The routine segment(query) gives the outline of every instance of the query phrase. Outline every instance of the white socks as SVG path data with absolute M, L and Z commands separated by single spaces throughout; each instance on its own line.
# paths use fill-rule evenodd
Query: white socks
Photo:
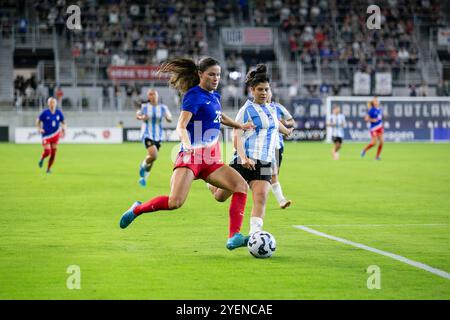
M 278 203 L 281 205 L 285 202 L 285 198 L 282 192 L 282 190 L 281 186 L 279 182 L 277 182 L 271 185 L 271 189 L 276 198 Z
M 250 230 L 249 234 L 253 234 L 253 233 L 258 231 L 262 231 L 263 223 L 263 219 L 259 217 L 251 217 L 250 220 Z
M 147 179 L 150 173 L 150 170 L 152 166 L 152 164 L 150 165 L 147 164 L 146 159 L 144 159 L 141 164 L 141 166 L 145 168 L 144 180 L 145 179 Z

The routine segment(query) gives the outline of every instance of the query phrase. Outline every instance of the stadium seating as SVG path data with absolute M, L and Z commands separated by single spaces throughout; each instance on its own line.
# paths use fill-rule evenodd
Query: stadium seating
M 287 96 L 292 83 L 297 83 L 299 94 L 315 94 L 324 84 L 332 88 L 351 87 L 355 70 L 373 74 L 380 71 L 393 73 L 393 84 L 404 88 L 426 86 L 439 87 L 438 93 L 448 94 L 448 83 L 442 81 L 438 60 L 432 48 L 418 45 L 430 41 L 429 28 L 449 25 L 441 0 L 392 0 L 380 1 L 382 30 L 366 29 L 367 3 L 355 0 L 319 0 L 223 1 L 219 0 L 197 1 L 132 1 L 114 0 L 92 1 L 78 0 L 82 15 L 82 30 L 71 30 L 65 27 L 67 16 L 65 1 L 48 0 L 36 2 L 3 0 L 0 12 L 0 34 L 3 39 L 11 39 L 14 46 L 47 47 L 58 53 L 52 66 L 42 62 L 36 78 L 27 82 L 19 77 L 11 80 L 15 83 L 14 98 L 24 105 L 41 104 L 42 97 L 48 93 L 49 86 L 100 86 L 104 91 L 102 102 L 108 102 L 120 94 L 127 100 L 126 107 L 133 109 L 133 100 L 141 94 L 140 86 L 159 84 L 154 82 L 110 81 L 108 74 L 109 66 L 140 65 L 156 65 L 169 57 L 186 56 L 198 59 L 206 54 L 213 55 L 223 62 L 225 69 L 222 89 L 231 106 L 245 98 L 246 90 L 241 90 L 243 74 L 254 64 L 265 61 L 270 67 L 274 84 Z M 219 28 L 236 26 L 271 27 L 277 35 L 273 48 L 263 50 L 259 47 L 223 49 Z M 231 72 L 238 72 L 240 78 L 229 77 Z M 67 105 L 79 103 L 66 99 Z

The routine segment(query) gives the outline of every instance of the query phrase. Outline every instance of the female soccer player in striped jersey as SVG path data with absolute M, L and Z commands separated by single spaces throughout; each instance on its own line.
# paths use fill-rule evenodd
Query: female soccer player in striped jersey
M 171 180 L 171 189 L 170 194 L 156 197 L 144 203 L 137 201 L 121 216 L 120 227 L 125 228 L 137 217 L 143 213 L 164 210 L 171 210 L 180 208 L 185 201 L 193 181 L 200 178 L 210 184 L 230 191 L 232 198 L 229 210 L 229 236 L 226 247 L 230 250 L 247 245 L 248 239 L 239 232 L 241 227 L 246 203 L 248 186 L 243 178 L 233 169 L 221 162 L 219 139 L 221 123 L 231 127 L 245 130 L 255 127 L 251 123 L 239 124 L 221 112 L 220 95 L 215 92 L 219 83 L 221 72 L 219 62 L 211 58 L 203 58 L 198 65 L 191 59 L 180 58 L 167 61 L 160 68 L 161 73 L 171 73 L 170 84 L 184 95 L 177 127 L 181 142 L 181 148 L 175 163 Z
M 247 101 L 237 114 L 236 121 L 241 124 L 251 122 L 256 126 L 254 130 L 250 130 L 244 133 L 240 129 L 234 130 L 234 143 L 236 150 L 235 158 L 232 162 L 231 166 L 237 170 L 248 183 L 252 191 L 253 197 L 253 206 L 250 221 L 250 234 L 262 229 L 267 197 L 271 185 L 272 173 L 272 162 L 275 157 L 275 151 L 277 144 L 277 138 L 279 131 L 288 136 L 293 129 L 287 129 L 278 119 L 277 112 L 275 107 L 267 103 L 267 99 L 270 88 L 266 65 L 260 64 L 253 70 L 249 72 L 246 78 L 246 85 L 249 86 L 254 99 Z M 210 188 L 217 201 L 225 201 L 231 194 L 228 190 Z
M 272 163 L 272 167 L 273 171 L 271 183 L 271 189 L 278 202 L 281 209 L 284 209 L 290 206 L 292 202 L 291 200 L 287 200 L 283 194 L 281 185 L 278 179 L 279 172 L 281 165 L 283 157 L 284 147 L 284 135 L 281 133 L 279 133 L 277 139 L 277 143 L 275 151 L 275 158 Z M 295 121 L 292 116 L 286 108 L 282 105 L 276 102 L 272 101 L 272 93 L 270 89 L 268 93 L 267 103 L 276 108 L 278 120 L 285 126 L 289 129 L 295 125 Z
M 346 125 L 346 120 L 344 115 L 340 112 L 340 108 L 337 104 L 333 107 L 333 111 L 327 124 L 327 125 L 331 127 L 331 136 L 334 143 L 332 150 L 332 155 L 334 160 L 339 160 L 339 151 L 343 142 L 344 134 L 344 128 Z
M 147 155 L 140 165 L 139 173 L 140 177 L 139 182 L 141 186 L 145 187 L 147 179 L 153 164 L 157 158 L 163 136 L 163 131 L 162 122 L 165 117 L 167 122 L 172 122 L 172 116 L 167 106 L 163 104 L 158 104 L 158 92 L 154 89 L 149 89 L 147 93 L 148 98 L 148 102 L 142 104 L 141 109 L 137 112 L 136 119 L 143 121 L 141 128 L 141 139 L 147 151 Z
M 42 144 L 44 148 L 44 151 L 42 155 L 38 164 L 41 169 L 43 165 L 44 159 L 50 156 L 48 163 L 46 172 L 51 174 L 51 168 L 54 163 L 56 156 L 57 147 L 59 140 L 59 138 L 64 136 L 65 132 L 65 119 L 63 114 L 61 110 L 56 108 L 57 104 L 57 100 L 51 96 L 47 102 L 48 108 L 42 111 L 36 121 L 36 124 L 40 133 L 42 134 Z
M 376 145 L 377 139 L 379 144 L 376 155 L 376 160 L 381 160 L 380 155 L 383 147 L 384 141 L 384 134 L 383 115 L 383 111 L 380 107 L 377 97 L 374 97 L 372 101 L 368 102 L 368 112 L 365 117 L 365 121 L 370 123 L 370 128 L 371 142 L 365 147 L 361 153 L 361 157 L 364 157 L 367 151 Z

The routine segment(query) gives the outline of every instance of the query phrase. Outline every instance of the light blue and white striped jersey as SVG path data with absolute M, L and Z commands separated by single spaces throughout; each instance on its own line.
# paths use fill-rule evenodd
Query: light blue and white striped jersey
M 289 120 L 293 118 L 292 116 L 286 108 L 282 105 L 276 102 L 271 102 L 271 105 L 275 107 L 277 111 L 277 114 L 278 120 Z M 279 133 L 278 138 L 277 147 L 275 148 L 280 149 L 284 146 L 284 137 L 282 133 Z
M 333 125 L 332 127 L 331 134 L 332 137 L 338 137 L 343 138 L 344 136 L 344 128 L 346 125 L 346 121 L 345 116 L 341 113 L 337 114 L 337 115 L 333 113 L 333 114 L 330 115 L 329 123 Z
M 236 121 L 242 124 L 247 122 L 252 121 L 256 128 L 251 130 L 244 131 L 242 136 L 244 149 L 247 157 L 254 159 L 268 162 L 272 162 L 275 157 L 275 151 L 279 127 L 279 124 L 275 107 L 268 104 L 260 105 L 248 100 L 240 109 L 236 117 Z
M 163 137 L 163 132 L 162 123 L 163 119 L 167 114 L 170 115 L 170 111 L 166 105 L 160 104 L 153 106 L 150 102 L 146 102 L 141 105 L 141 110 L 137 113 L 140 115 L 147 116 L 150 118 L 142 123 L 141 128 L 141 140 L 143 141 L 147 138 L 156 141 L 161 141 Z

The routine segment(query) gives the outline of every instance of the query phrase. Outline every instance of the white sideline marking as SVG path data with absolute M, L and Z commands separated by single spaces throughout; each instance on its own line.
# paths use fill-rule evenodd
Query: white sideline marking
M 450 280 L 450 274 L 446 272 L 416 261 L 414 261 L 399 255 L 384 251 L 371 247 L 358 243 L 354 242 L 341 238 L 326 234 L 316 230 L 304 226 L 298 225 L 300 226 L 293 226 L 304 231 L 323 237 L 346 244 L 365 250 L 389 257 L 393 259 L 410 265 L 424 270 L 442 277 Z
M 327 224 L 329 225 L 323 224 L 313 224 L 309 225 L 304 225 L 307 227 L 411 227 L 418 226 L 429 227 L 444 226 L 448 226 L 448 224 Z

